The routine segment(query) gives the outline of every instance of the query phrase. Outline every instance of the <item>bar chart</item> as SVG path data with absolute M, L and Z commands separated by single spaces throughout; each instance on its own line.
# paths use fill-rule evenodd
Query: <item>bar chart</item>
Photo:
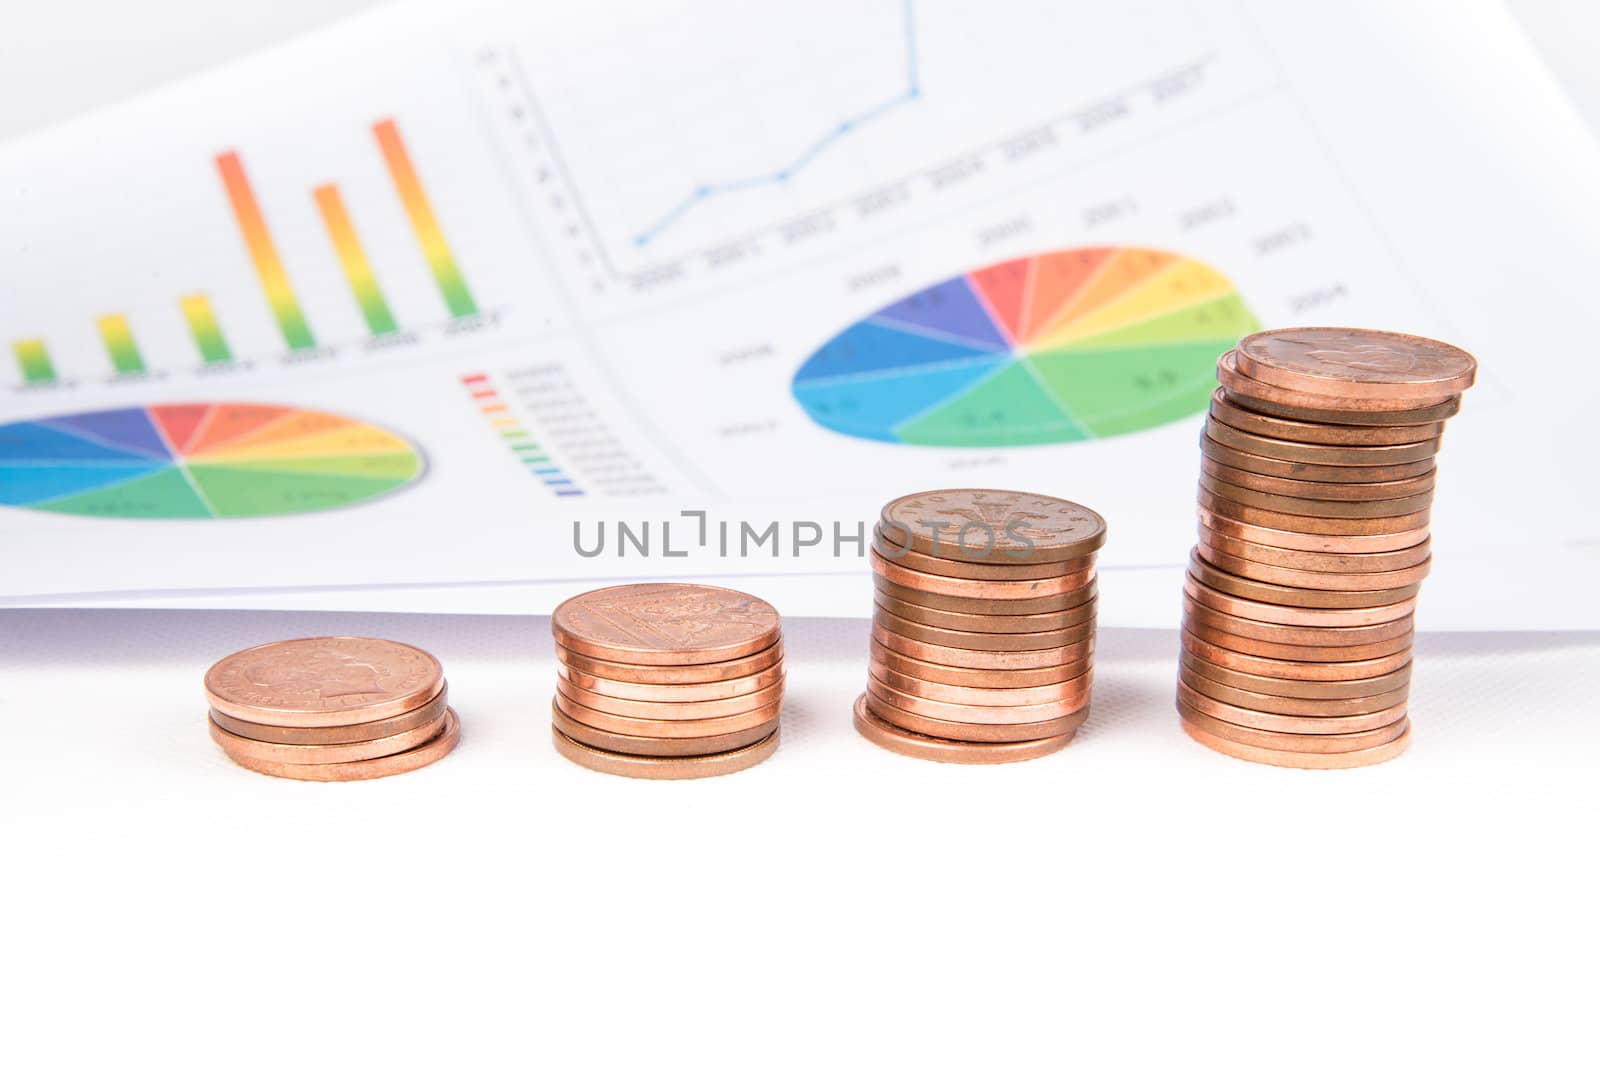
M 283 205 L 296 206 L 295 199 L 262 197 L 252 177 L 246 150 L 232 146 L 214 154 L 211 161 L 228 213 L 207 230 L 221 236 L 234 233 L 244 252 L 249 274 L 216 283 L 230 295 L 254 289 L 269 315 L 281 347 L 276 354 L 291 357 L 322 352 L 330 342 L 309 313 L 265 203 L 276 204 L 277 221 L 291 243 L 326 242 L 317 253 L 333 255 L 369 340 L 391 339 L 405 330 L 439 322 L 438 306 L 398 309 L 382 281 L 385 264 L 375 263 L 361 232 L 363 214 L 389 216 L 371 210 L 377 197 L 392 197 L 449 322 L 479 318 L 480 306 L 457 259 L 418 165 L 395 117 L 369 123 L 365 148 L 388 183 L 386 189 L 373 188 L 370 181 L 351 194 L 337 181 L 318 181 L 307 189 L 300 216 L 291 217 Z M 57 361 L 65 356 L 67 368 L 80 372 L 97 364 L 113 378 L 137 378 L 172 369 L 223 370 L 239 367 L 241 355 L 223 321 L 214 289 L 197 287 L 173 297 L 165 306 L 106 311 L 88 318 L 101 353 L 82 352 L 83 341 L 52 346 L 50 331 L 10 342 L 22 388 L 50 388 L 66 382 Z M 147 349 L 140 341 L 141 325 L 160 325 L 163 338 L 177 333 L 183 352 L 172 352 L 170 344 Z M 248 353 L 261 358 L 276 355 L 269 350 Z M 394 241 L 383 246 L 394 260 Z M 361 340 L 339 335 L 337 343 Z M 327 290 L 326 278 L 313 283 Z

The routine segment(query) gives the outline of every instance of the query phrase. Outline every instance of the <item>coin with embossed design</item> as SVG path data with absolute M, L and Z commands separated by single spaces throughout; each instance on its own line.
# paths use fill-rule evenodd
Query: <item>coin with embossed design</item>
M 572 597 L 557 607 L 551 619 L 556 642 L 584 656 L 639 665 L 707 664 L 748 656 L 774 644 L 780 633 L 780 619 L 776 610 L 763 599 L 724 588 L 691 584 L 647 583 L 602 588 Z

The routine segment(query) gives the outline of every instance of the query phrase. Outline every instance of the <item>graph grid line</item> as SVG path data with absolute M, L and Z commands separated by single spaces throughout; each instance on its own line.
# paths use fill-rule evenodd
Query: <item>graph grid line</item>
M 862 111 L 846 117 L 783 166 L 767 173 L 699 185 L 651 225 L 635 235 L 634 245 L 644 247 L 698 205 L 715 197 L 757 188 L 783 185 L 839 141 L 865 126 L 918 99 L 921 93 L 918 63 L 914 0 L 904 0 L 905 87 L 892 97 Z

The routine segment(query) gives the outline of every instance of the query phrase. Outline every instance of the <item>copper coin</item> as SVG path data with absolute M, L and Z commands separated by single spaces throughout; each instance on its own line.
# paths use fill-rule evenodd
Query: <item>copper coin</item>
M 213 709 L 209 712 L 212 722 L 231 734 L 257 741 L 297 745 L 350 743 L 390 737 L 420 726 L 438 718 L 447 706 L 448 689 L 442 689 L 435 697 L 417 709 L 386 719 L 342 727 L 279 727 L 252 723 Z
M 1219 360 L 1217 373 L 1227 400 L 1238 407 L 1278 418 L 1343 426 L 1375 426 L 1394 427 L 1438 425 L 1458 413 L 1461 405 L 1459 396 L 1429 407 L 1396 411 L 1355 411 L 1330 409 L 1324 401 L 1318 400 L 1315 406 L 1280 403 L 1284 396 L 1307 397 L 1311 395 L 1277 391 L 1278 401 L 1244 395 L 1230 388 L 1229 382 L 1238 382 L 1243 376 L 1228 372 Z
M 908 657 L 875 642 L 869 642 L 869 658 L 889 669 L 924 680 L 962 686 L 989 686 L 1005 689 L 1062 683 L 1082 673 L 1082 665 L 1075 665 L 1027 669 L 1004 668 L 998 669 L 953 667 Z
M 1085 684 L 1075 680 L 1029 687 L 978 687 L 934 682 L 893 670 L 875 659 L 869 662 L 869 674 L 902 694 L 959 705 L 978 705 L 988 707 L 1014 707 L 1018 705 L 1039 704 L 1079 700 L 1086 691 Z
M 744 657 L 703 665 L 635 665 L 585 656 L 557 644 L 555 650 L 558 661 L 586 674 L 622 682 L 662 684 L 699 684 L 749 677 L 783 662 L 784 643 L 780 640 L 767 648 Z
M 917 715 L 878 701 L 869 694 L 862 694 L 867 711 L 878 719 L 905 731 L 953 741 L 986 743 L 1032 741 L 1073 733 L 1085 720 L 1090 712 L 1087 705 L 1076 712 L 1049 720 L 1017 724 L 975 724 L 939 720 Z
M 1270 565 L 1324 574 L 1371 573 L 1399 570 L 1419 565 L 1431 557 L 1431 537 L 1404 549 L 1362 554 L 1349 552 L 1333 553 L 1287 549 L 1228 536 L 1202 524 L 1199 528 L 1199 545 L 1208 546 L 1227 555 Z
M 754 675 L 706 683 L 644 683 L 620 682 L 573 669 L 566 664 L 557 663 L 557 674 L 575 687 L 595 694 L 648 702 L 701 702 L 741 696 L 764 690 L 783 679 L 784 667 L 782 662 Z
M 285 743 L 261 741 L 229 733 L 212 718 L 207 722 L 212 739 L 232 757 L 243 756 L 260 762 L 302 764 L 346 763 L 382 757 L 408 750 L 424 744 L 444 729 L 445 721 L 443 715 L 436 715 L 433 719 L 420 725 L 390 736 L 351 742 L 329 743 Z
M 1236 652 L 1206 641 L 1185 628 L 1179 632 L 1183 649 L 1192 656 L 1230 670 L 1289 680 L 1320 682 L 1361 680 L 1387 676 L 1411 663 L 1413 650 L 1409 647 L 1397 652 L 1361 660 L 1322 662 L 1283 659 Z
M 459 719 L 453 709 L 446 709 L 443 728 L 425 743 L 409 750 L 375 758 L 342 763 L 294 763 L 261 759 L 236 751 L 224 750 L 233 762 L 250 770 L 277 777 L 313 781 L 349 781 L 373 779 L 409 772 L 437 761 L 454 749 L 460 737 Z
M 1475 381 L 1476 361 L 1470 354 L 1454 346 L 1433 339 L 1386 331 L 1325 327 L 1295 327 L 1259 332 L 1241 339 L 1233 353 L 1238 371 L 1256 380 L 1278 387 L 1330 397 L 1342 403 L 1346 398 L 1402 400 L 1413 406 L 1442 402 L 1465 391 Z
M 1332 445 L 1388 445 L 1409 443 L 1438 437 L 1443 433 L 1444 422 L 1390 426 L 1353 426 L 1280 417 L 1261 413 L 1234 404 L 1224 389 L 1218 388 L 1213 394 L 1209 413 L 1211 417 L 1240 431 L 1283 440 Z
M 1370 591 L 1332 590 L 1284 586 L 1223 572 L 1207 563 L 1196 553 L 1192 553 L 1188 572 L 1198 582 L 1224 593 L 1237 597 L 1296 607 L 1339 609 L 1375 607 L 1415 599 L 1420 586 L 1415 584 L 1386 590 Z
M 1053 579 L 1004 580 L 963 579 L 917 572 L 889 561 L 875 552 L 869 553 L 869 561 L 874 573 L 886 581 L 897 585 L 943 595 L 971 599 L 1033 599 L 1071 594 L 1083 590 L 1093 578 L 1093 570 L 1086 568 L 1077 573 Z
M 599 730 L 636 737 L 665 738 L 703 738 L 729 735 L 774 722 L 781 713 L 782 701 L 733 715 L 700 719 L 668 720 L 615 714 L 593 709 L 558 692 L 554 697 L 554 705 L 569 717 Z
M 1438 421 L 1439 404 L 1449 404 L 1448 400 L 1418 408 L 1413 401 L 1403 398 L 1342 396 L 1337 398 L 1304 391 L 1287 389 L 1266 383 L 1242 373 L 1237 364 L 1236 351 L 1229 351 L 1218 360 L 1217 378 L 1231 397 L 1248 407 L 1255 406 L 1257 401 L 1270 403 L 1275 409 L 1299 411 L 1312 421 L 1363 423 L 1368 421 L 1351 417 L 1360 413 L 1374 413 L 1388 418 L 1370 420 L 1377 423 L 1397 422 L 1413 423 Z
M 942 701 L 902 693 L 869 674 L 866 689 L 876 700 L 924 717 L 943 721 L 982 724 L 1010 724 L 1034 722 L 1072 714 L 1087 704 L 1090 686 L 1087 674 L 1081 693 L 1073 699 L 1008 706 L 984 706 Z
M 1019 563 L 1041 564 L 1070 560 L 1091 554 L 1103 545 L 1106 533 L 1104 519 L 1091 509 L 1070 501 L 1037 494 L 988 489 L 949 489 L 915 493 L 892 500 L 882 508 L 880 525 L 885 539 L 923 554 L 954 559 L 971 559 L 974 553 L 999 553 Z
M 1406 703 L 1409 693 L 1409 683 L 1389 690 L 1357 697 L 1318 698 L 1314 697 L 1291 697 L 1275 694 L 1259 693 L 1220 683 L 1180 665 L 1179 683 L 1193 691 L 1234 708 L 1264 712 L 1298 719 L 1327 718 L 1339 719 L 1376 712 Z
M 1062 595 L 1024 599 L 1000 600 L 983 597 L 952 596 L 920 590 L 886 581 L 877 576 L 875 588 L 881 594 L 929 609 L 967 614 L 984 614 L 1034 616 L 1070 611 L 1094 602 L 1097 595 L 1097 580 L 1091 580 L 1084 588 Z
M 697 720 L 726 717 L 766 707 L 780 701 L 784 692 L 780 674 L 781 680 L 761 690 L 726 698 L 695 701 L 661 701 L 616 697 L 592 692 L 559 676 L 555 680 L 556 691 L 570 700 L 600 711 L 627 717 L 644 719 Z
M 290 727 L 350 726 L 391 718 L 422 706 L 440 692 L 444 684 L 442 668 L 435 658 L 417 647 L 382 639 L 343 636 L 295 639 L 259 645 L 225 657 L 212 666 L 204 679 L 209 706 L 235 718 L 263 725 Z
M 1346 753 L 1366 750 L 1391 741 L 1407 732 L 1410 723 L 1404 716 L 1392 723 L 1346 735 L 1330 734 L 1300 734 L 1273 731 L 1241 726 L 1198 712 L 1180 700 L 1178 706 L 1182 719 L 1213 737 L 1285 752 L 1323 754 Z
M 1325 500 L 1269 493 L 1238 486 L 1202 472 L 1199 478 L 1199 485 L 1211 494 L 1246 505 L 1294 515 L 1342 518 L 1359 518 L 1409 515 L 1427 510 L 1433 502 L 1433 490 L 1405 497 L 1358 500 Z
M 1436 461 L 1432 458 L 1403 464 L 1381 465 L 1330 465 L 1299 462 L 1258 455 L 1224 445 L 1202 431 L 1199 441 L 1202 454 L 1220 464 L 1257 474 L 1296 480 L 1333 483 L 1344 482 L 1378 483 L 1428 476 L 1436 471 Z
M 931 627 L 975 633 L 1026 633 L 1065 629 L 1094 621 L 1096 612 L 1096 600 L 1091 600 L 1073 609 L 1034 615 L 1000 615 L 985 613 L 952 612 L 923 606 L 891 596 L 878 589 L 874 593 L 874 606 L 901 618 Z
M 960 578 L 1013 581 L 1020 580 L 1059 578 L 1093 569 L 1095 558 L 1093 554 L 1066 561 L 1053 563 L 1019 563 L 999 552 L 992 552 L 986 557 L 967 558 L 963 556 L 953 559 L 920 553 L 878 536 L 883 532 L 880 527 L 875 533 L 873 551 L 886 559 L 909 569 L 929 574 Z
M 646 756 L 693 756 L 724 752 L 754 744 L 764 739 L 778 729 L 778 718 L 744 730 L 716 736 L 681 738 L 641 737 L 615 733 L 596 728 L 568 716 L 553 705 L 552 712 L 552 725 L 564 735 L 590 747 L 606 751 Z
M 1394 551 L 1412 547 L 1428 540 L 1429 533 L 1426 527 L 1389 534 L 1359 535 L 1336 535 L 1287 531 L 1245 522 L 1202 509 L 1199 513 L 1199 521 L 1202 527 L 1260 545 L 1312 552 L 1366 554 Z
M 882 720 L 868 712 L 863 697 L 856 700 L 854 722 L 858 734 L 880 747 L 903 755 L 947 763 L 978 764 L 1007 763 L 1033 759 L 1062 749 L 1072 740 L 1073 732 L 1046 738 L 1019 742 L 960 742 L 941 739 L 906 731 Z
M 1265 622 L 1216 610 L 1197 600 L 1185 591 L 1185 615 L 1210 628 L 1265 641 L 1288 645 L 1301 644 L 1316 644 L 1332 646 L 1358 646 L 1410 637 L 1414 634 L 1414 620 L 1412 615 L 1381 623 L 1349 626 L 1310 626 Z
M 1244 432 L 1217 421 L 1207 420 L 1204 432 L 1218 443 L 1241 452 L 1297 463 L 1337 466 L 1396 466 L 1429 460 L 1437 454 L 1441 439 L 1433 438 L 1418 442 L 1391 445 L 1339 446 L 1287 441 Z
M 636 664 L 680 665 L 714 663 L 746 657 L 772 645 L 779 638 L 780 618 L 774 607 L 757 597 L 718 587 L 692 584 L 645 583 L 609 587 L 574 596 L 557 607 L 551 619 L 556 642 L 585 656 Z
M 693 756 L 659 757 L 609 752 L 583 744 L 552 726 L 552 740 L 558 752 L 572 762 L 594 771 L 632 778 L 663 780 L 706 778 L 744 770 L 766 760 L 778 748 L 779 732 L 775 730 L 762 741 L 727 752 Z
M 1180 653 L 1180 667 L 1210 680 L 1254 693 L 1296 698 L 1325 700 L 1364 697 L 1387 692 L 1409 685 L 1411 677 L 1410 662 L 1386 675 L 1348 680 L 1305 680 L 1263 675 L 1246 670 L 1236 670 L 1205 660 L 1185 650 Z
M 1356 536 L 1426 530 L 1430 519 L 1430 511 L 1424 510 L 1393 517 L 1344 518 L 1303 516 L 1248 506 L 1213 494 L 1203 487 L 1198 489 L 1198 503 L 1202 509 L 1244 522 L 1293 532 L 1349 536 Z
M 973 650 L 950 647 L 912 639 L 874 624 L 871 632 L 873 640 L 895 652 L 916 659 L 952 667 L 987 669 L 1032 669 L 1058 667 L 1088 662 L 1093 653 L 1093 640 L 1089 639 L 1058 648 L 1035 650 Z
M 1204 731 L 1186 720 L 1180 720 L 1185 731 L 1197 742 L 1225 755 L 1253 762 L 1284 767 L 1317 770 L 1344 769 L 1372 765 L 1392 759 L 1405 751 L 1410 739 L 1410 729 L 1392 741 L 1358 752 L 1338 754 L 1299 753 L 1274 750 L 1221 738 Z
M 1015 651 L 1057 649 L 1083 641 L 1093 636 L 1095 624 L 1091 622 L 1059 630 L 1028 633 L 1006 633 L 998 634 L 957 631 L 928 626 L 899 618 L 879 607 L 874 613 L 873 620 L 878 626 L 918 641 L 953 648 L 992 651 Z
M 1246 619 L 1297 626 L 1324 627 L 1359 626 L 1388 622 L 1411 616 L 1415 608 L 1415 597 L 1386 605 L 1346 609 L 1284 605 L 1261 601 L 1242 595 L 1231 594 L 1208 586 L 1190 574 L 1186 574 L 1184 588 L 1186 594 L 1208 607 Z
M 1366 500 L 1403 498 L 1430 491 L 1436 486 L 1436 473 L 1431 473 L 1413 478 L 1378 482 L 1321 482 L 1264 475 L 1224 465 L 1207 456 L 1202 456 L 1200 472 L 1218 481 L 1247 489 L 1289 497 L 1314 500 Z
M 1406 717 L 1408 707 L 1403 699 L 1394 705 L 1359 714 L 1340 716 L 1299 716 L 1265 712 L 1216 700 L 1188 686 L 1180 680 L 1178 686 L 1180 704 L 1233 725 L 1283 733 L 1347 735 L 1391 725 Z
M 1330 591 L 1380 591 L 1410 587 L 1420 583 L 1430 570 L 1432 556 L 1411 567 L 1384 572 L 1315 572 L 1266 564 L 1222 553 L 1210 545 L 1203 543 L 1197 547 L 1197 553 L 1213 566 L 1242 577 L 1283 586 Z
M 1187 615 L 1183 624 L 1184 629 L 1198 638 L 1221 648 L 1254 656 L 1310 662 L 1335 662 L 1373 659 L 1411 650 L 1414 637 L 1410 634 L 1378 642 L 1356 645 L 1326 645 L 1308 642 L 1275 642 L 1262 640 L 1208 627 L 1198 621 L 1194 615 Z

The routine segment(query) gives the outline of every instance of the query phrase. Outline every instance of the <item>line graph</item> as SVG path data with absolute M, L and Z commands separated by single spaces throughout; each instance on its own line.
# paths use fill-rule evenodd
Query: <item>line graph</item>
M 646 247 L 664 231 L 697 206 L 714 197 L 764 187 L 784 184 L 837 142 L 876 120 L 918 99 L 922 95 L 919 74 L 914 0 L 903 0 L 903 23 L 906 71 L 906 85 L 901 92 L 861 112 L 848 116 L 783 166 L 768 173 L 700 185 L 649 226 L 635 235 L 633 242 L 636 247 Z

